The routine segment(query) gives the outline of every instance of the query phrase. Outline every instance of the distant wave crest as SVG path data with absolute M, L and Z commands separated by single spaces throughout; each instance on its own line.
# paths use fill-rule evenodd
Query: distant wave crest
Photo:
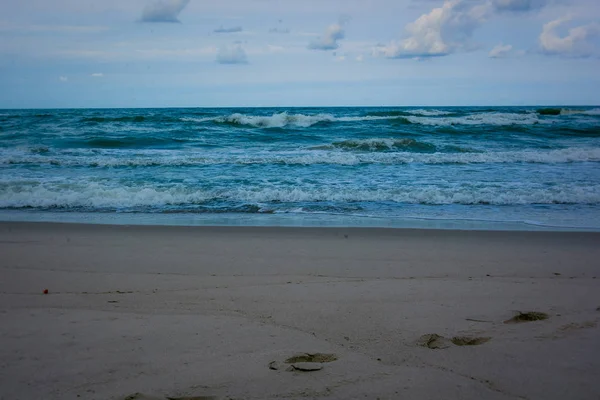
M 286 127 L 307 128 L 320 123 L 343 122 L 352 122 L 400 119 L 404 117 L 394 115 L 378 116 L 356 116 L 336 117 L 332 114 L 322 113 L 313 115 L 299 114 L 290 114 L 286 112 L 276 113 L 270 116 L 261 116 L 236 113 L 223 117 L 218 117 L 214 119 L 215 122 L 242 126 L 249 126 L 259 128 L 282 128 Z

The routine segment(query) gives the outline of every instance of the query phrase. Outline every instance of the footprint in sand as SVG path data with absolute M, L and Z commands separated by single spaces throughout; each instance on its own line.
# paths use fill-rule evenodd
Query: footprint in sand
M 321 370 L 323 367 L 323 363 L 329 363 L 337 360 L 338 358 L 335 354 L 319 353 L 303 353 L 290 357 L 283 362 L 290 365 L 289 366 L 286 371 L 300 371 L 307 372 Z M 269 365 L 269 369 L 276 370 L 280 369 L 282 366 L 278 361 L 272 361 Z
M 511 324 L 528 322 L 545 320 L 549 318 L 548 314 L 541 312 L 518 312 L 518 314 L 508 320 L 504 321 L 505 324 Z
M 440 335 L 436 334 L 427 334 L 422 336 L 421 336 L 417 342 L 418 345 L 431 349 L 444 349 L 450 347 L 450 341 L 444 337 Z
M 421 336 L 417 342 L 418 345 L 431 349 L 442 349 L 449 348 L 453 344 L 457 346 L 471 346 L 480 345 L 485 343 L 491 340 L 491 337 L 483 337 L 461 336 L 456 336 L 450 339 L 448 339 L 440 335 L 436 334 L 427 334 L 422 336 Z
M 154 396 L 148 395 L 141 393 L 135 393 L 124 398 L 124 400 L 216 400 L 216 398 L 212 396 L 200 396 L 178 397 L 170 397 Z
M 480 345 L 487 342 L 491 340 L 491 337 L 480 337 L 460 336 L 456 336 L 451 339 L 452 343 L 458 346 L 469 346 Z

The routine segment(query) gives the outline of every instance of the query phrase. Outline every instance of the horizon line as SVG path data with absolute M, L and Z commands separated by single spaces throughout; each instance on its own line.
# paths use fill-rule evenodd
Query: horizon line
M 308 105 L 297 105 L 259 106 L 158 106 L 140 106 L 118 107 L 103 106 L 87 107 L 26 107 L 6 108 L 0 107 L 1 111 L 16 110 L 86 110 L 127 109 L 222 109 L 236 109 L 251 108 L 255 109 L 264 108 L 417 108 L 462 108 L 466 107 L 471 108 L 499 107 L 516 108 L 516 107 L 529 108 L 541 107 L 546 108 L 581 107 L 600 107 L 600 104 L 531 104 L 527 105 L 509 104 L 499 104 L 497 105 L 330 105 L 326 106 Z

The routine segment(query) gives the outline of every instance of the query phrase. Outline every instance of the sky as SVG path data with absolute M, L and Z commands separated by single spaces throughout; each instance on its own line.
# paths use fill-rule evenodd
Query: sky
M 600 0 L 216 0 L 0 0 L 0 108 L 129 107 L 345 106 L 558 105 L 600 105 Z

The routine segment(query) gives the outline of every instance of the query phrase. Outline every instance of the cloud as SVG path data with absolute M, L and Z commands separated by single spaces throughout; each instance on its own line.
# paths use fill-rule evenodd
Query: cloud
M 246 53 L 240 43 L 235 43 L 237 44 L 227 45 L 219 48 L 217 55 L 217 62 L 221 64 L 248 64 Z
M 597 23 L 579 26 L 569 29 L 567 36 L 560 36 L 557 30 L 563 24 L 571 20 L 570 15 L 544 24 L 539 40 L 542 52 L 549 55 L 557 55 L 569 57 L 585 57 L 593 55 L 598 50 L 591 41 L 600 35 L 600 25 Z
M 144 7 L 141 19 L 142 22 L 160 22 L 179 23 L 178 16 L 182 10 L 186 7 L 190 0 L 158 0 Z
M 333 24 L 328 27 L 323 35 L 310 42 L 308 46 L 309 49 L 318 50 L 333 50 L 338 49 L 339 45 L 338 41 L 345 37 L 345 32 L 343 27 L 344 21 L 339 21 L 341 22 Z
M 4 21 L 0 21 L 0 32 L 43 32 L 66 33 L 74 33 L 79 34 L 104 32 L 110 30 L 110 27 L 106 26 L 92 25 L 60 25 L 18 24 L 8 23 Z
M 273 45 L 269 45 L 271 44 L 267 45 L 267 51 L 270 53 L 279 53 L 285 51 L 285 49 L 283 46 Z
M 526 12 L 534 10 L 543 8 L 550 1 L 546 0 L 492 0 L 492 4 L 494 8 L 498 11 L 503 12 Z
M 99 78 L 104 76 L 104 74 L 102 73 L 92 73 L 90 76 L 92 77 Z
M 62 82 L 66 82 L 68 81 L 68 77 L 64 76 L 61 76 L 57 79 L 60 79 L 58 80 Z
M 364 61 L 364 57 L 361 53 L 360 55 L 356 56 L 356 61 L 360 62 Z
M 513 49 L 513 45 L 509 45 L 497 44 L 489 53 L 489 57 L 492 58 L 504 58 L 508 57 L 511 53 Z
M 225 28 L 221 26 L 221 27 L 214 30 L 213 32 L 218 33 L 231 33 L 242 32 L 243 30 L 244 29 L 240 26 L 237 26 L 229 28 Z
M 407 37 L 399 42 L 393 41 L 387 45 L 377 47 L 373 54 L 391 58 L 417 58 L 443 56 L 462 50 L 468 50 L 470 47 L 468 42 L 473 33 L 490 15 L 490 3 L 467 0 L 446 0 L 441 7 L 435 8 L 428 14 L 424 14 L 414 21 L 406 26 Z
M 282 34 L 288 34 L 290 33 L 290 29 L 288 28 L 271 28 L 269 31 L 269 33 Z

